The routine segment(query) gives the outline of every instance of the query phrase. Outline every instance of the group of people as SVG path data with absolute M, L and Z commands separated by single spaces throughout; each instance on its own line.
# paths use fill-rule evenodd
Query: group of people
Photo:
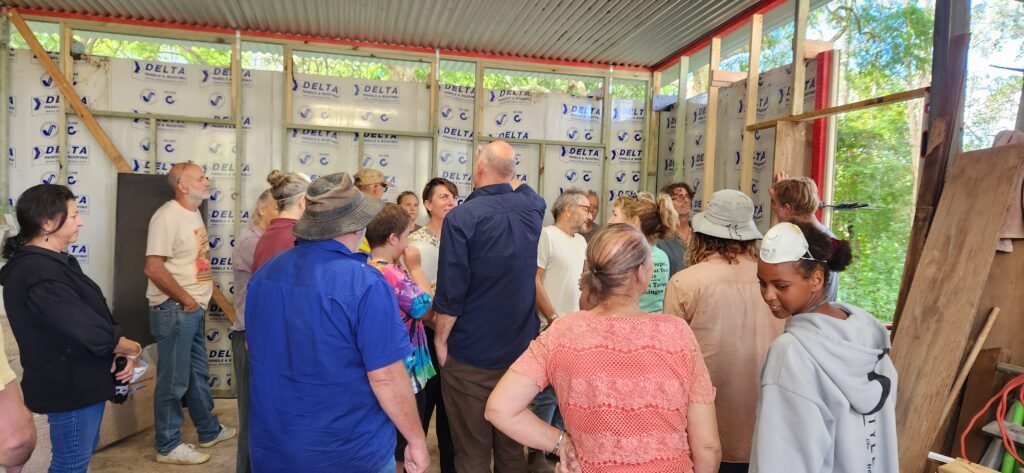
M 237 471 L 423 472 L 431 465 L 425 433 L 434 418 L 442 472 L 669 472 L 896 472 L 895 405 L 897 381 L 885 328 L 862 309 L 836 301 L 838 276 L 853 260 L 849 243 L 828 233 L 815 216 L 820 203 L 812 180 L 779 176 L 772 188 L 773 212 L 782 221 L 762 236 L 754 223 L 752 199 L 733 189 L 714 192 L 704 211 L 691 216 L 693 189 L 682 183 L 614 200 L 604 227 L 597 223 L 601 201 L 596 194 L 568 188 L 550 206 L 553 224 L 544 227 L 545 201 L 515 177 L 515 150 L 499 140 L 479 149 L 473 172 L 474 190 L 460 206 L 457 186 L 443 178 L 430 179 L 420 196 L 406 191 L 393 204 L 381 200 L 389 184 L 378 170 L 309 177 L 274 170 L 233 250 L 237 318 L 231 333 L 239 411 L 239 429 L 222 425 L 212 411 L 203 338 L 203 315 L 212 293 L 208 241 L 198 208 L 210 191 L 201 167 L 187 162 L 173 166 L 168 177 L 176 195 L 150 221 L 146 266 L 151 329 L 157 340 L 156 460 L 165 463 L 198 464 L 210 458 L 199 450 L 238 436 Z M 122 336 L 99 290 L 64 251 L 82 223 L 70 190 L 57 184 L 32 187 L 17 200 L 20 233 L 6 242 L 0 280 L 14 335 L 23 349 L 25 405 L 49 417 L 54 455 L 50 471 L 85 471 L 97 438 L 104 402 L 112 396 L 114 380 L 127 380 L 142 347 Z M 0 465 L 18 466 L 28 438 L 0 450 Z M 198 433 L 199 447 L 182 442 L 183 398 Z M 27 413 L 23 407 L 0 428 L 0 438 L 15 430 Z M 118 356 L 129 361 L 123 370 L 113 368 Z M 0 389 L 0 410 L 12 391 Z M 0 388 L 13 379 L 0 369 Z M 427 219 L 419 227 L 421 196 Z

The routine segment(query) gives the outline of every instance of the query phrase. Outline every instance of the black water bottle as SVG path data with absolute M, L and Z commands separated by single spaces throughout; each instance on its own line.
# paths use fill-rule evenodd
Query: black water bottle
M 112 401 L 117 404 L 122 404 L 127 400 L 129 392 L 129 383 L 118 381 L 115 376 L 114 385 L 115 385 L 114 394 Z M 114 375 L 124 370 L 127 365 L 127 358 L 123 356 L 117 356 L 115 359 L 115 370 Z

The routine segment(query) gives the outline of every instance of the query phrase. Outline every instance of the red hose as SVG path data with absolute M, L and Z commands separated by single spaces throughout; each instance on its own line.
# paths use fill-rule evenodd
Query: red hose
M 966 451 L 965 444 L 967 436 L 973 429 L 976 423 L 991 407 L 994 402 L 999 401 L 997 406 L 996 417 L 997 423 L 1000 429 L 1003 444 L 1005 448 L 1019 463 L 1024 464 L 1024 460 L 1019 456 L 1014 443 L 1010 438 L 1005 425 L 1005 420 L 1008 408 L 1008 401 L 1010 394 L 1013 390 L 1024 386 L 1024 375 L 1020 375 L 1008 382 L 1005 387 L 989 400 L 981 411 L 976 414 L 963 432 L 960 439 L 961 455 L 965 460 L 969 460 Z M 1017 392 L 1017 399 L 1024 404 L 1024 389 Z

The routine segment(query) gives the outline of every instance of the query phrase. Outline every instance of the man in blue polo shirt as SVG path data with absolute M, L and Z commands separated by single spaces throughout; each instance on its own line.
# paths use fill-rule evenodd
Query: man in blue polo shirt
M 496 141 L 478 151 L 473 180 L 476 188 L 463 204 L 451 210 L 445 219 L 442 229 L 434 310 L 437 316 L 435 337 L 438 360 L 441 365 L 442 388 L 454 443 L 456 468 L 459 473 L 489 471 L 493 450 L 495 471 L 526 471 L 527 467 L 522 446 L 500 432 L 484 419 L 484 410 L 488 396 L 510 365 L 521 355 L 538 332 L 535 279 L 538 244 L 546 203 L 527 185 L 512 186 L 515 175 L 515 150 L 506 142 Z
M 250 457 L 254 473 L 284 471 L 394 473 L 395 428 L 408 440 L 404 467 L 411 472 L 424 472 L 429 465 L 429 456 L 404 360 L 412 348 L 392 290 L 379 271 L 367 265 L 366 255 L 355 251 L 362 240 L 367 225 L 384 206 L 381 200 L 367 198 L 354 186 L 347 172 L 324 176 L 312 183 L 307 190 L 305 212 L 292 230 L 297 239 L 295 247 L 276 256 L 255 273 L 248 286 L 246 319 L 250 361 Z

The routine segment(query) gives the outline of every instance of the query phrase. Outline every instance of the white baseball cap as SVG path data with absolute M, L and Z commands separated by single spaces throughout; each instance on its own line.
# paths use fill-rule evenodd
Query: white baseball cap
M 776 225 L 766 232 L 761 243 L 760 258 L 764 263 L 775 264 L 804 260 L 817 261 L 809 252 L 809 245 L 801 229 L 795 224 L 784 222 Z

